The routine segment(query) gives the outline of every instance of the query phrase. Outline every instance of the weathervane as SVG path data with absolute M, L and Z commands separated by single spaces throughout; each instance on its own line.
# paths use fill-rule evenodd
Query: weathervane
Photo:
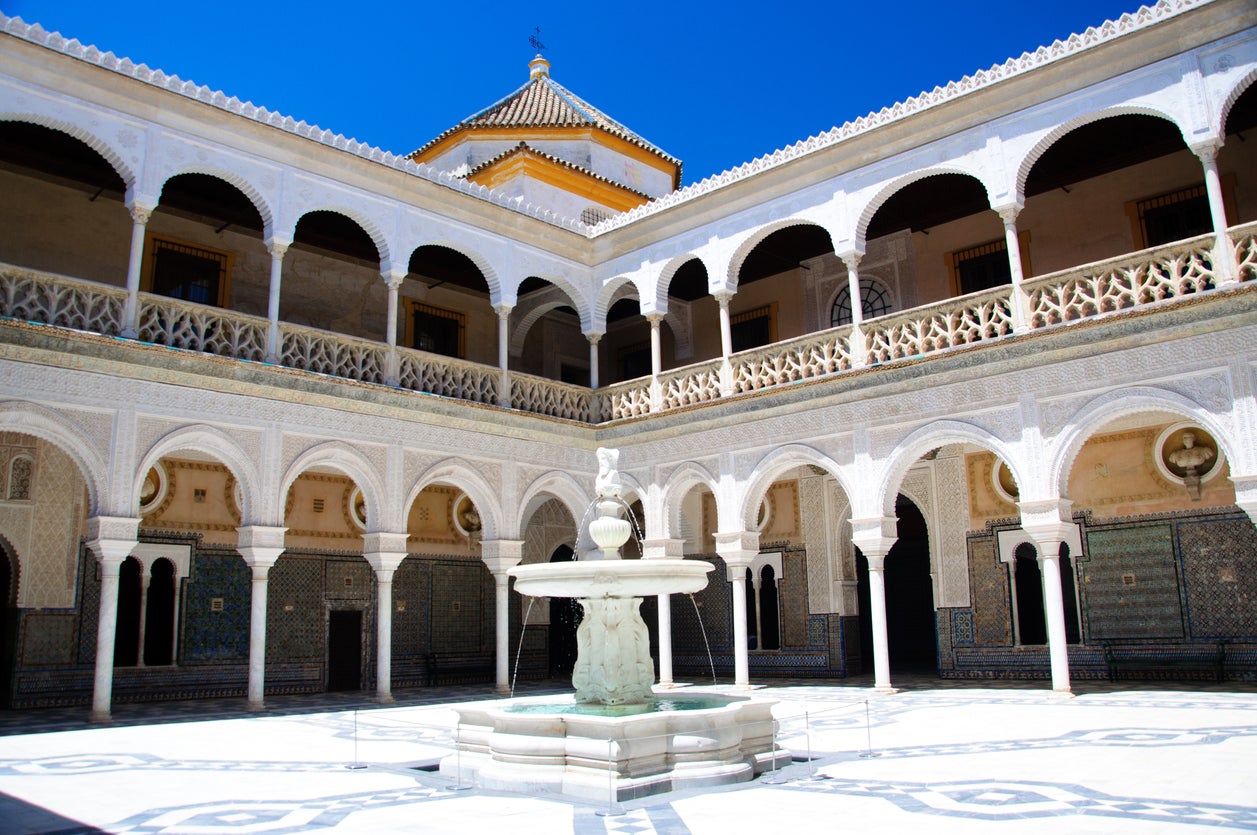
M 546 49 L 546 47 L 540 39 L 540 28 L 535 26 L 535 33 L 529 36 L 529 42 L 532 47 L 540 53 Z

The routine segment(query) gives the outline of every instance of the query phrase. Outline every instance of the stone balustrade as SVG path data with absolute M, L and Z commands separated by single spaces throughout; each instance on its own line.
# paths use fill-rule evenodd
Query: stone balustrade
M 397 388 L 585 423 L 631 419 L 803 381 L 837 375 L 859 367 L 886 364 L 1003 338 L 1014 333 L 1016 294 L 1002 286 L 869 320 L 862 324 L 867 349 L 863 358 L 852 355 L 852 325 L 844 326 L 737 353 L 730 358 L 729 392 L 722 385 L 721 360 L 710 360 L 661 373 L 656 388 L 648 376 L 594 390 L 511 371 L 509 400 L 503 401 L 499 368 L 403 348 L 397 349 Z M 1026 326 L 1031 331 L 1173 300 L 1215 289 L 1215 238 L 1208 235 L 1026 280 L 1022 285 Z M 0 264 L 0 317 L 111 336 L 122 335 L 127 293 L 123 288 Z M 139 298 L 139 339 L 144 342 L 256 363 L 265 359 L 268 322 L 263 318 L 144 293 Z M 366 383 L 389 385 L 390 349 L 382 343 L 281 322 L 281 364 L 291 368 Z M 1257 222 L 1230 229 L 1239 281 L 1257 280 Z

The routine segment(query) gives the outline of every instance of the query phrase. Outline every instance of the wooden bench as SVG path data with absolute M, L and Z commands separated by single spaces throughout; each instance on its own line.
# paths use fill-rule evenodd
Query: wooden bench
M 1110 682 L 1116 682 L 1119 669 L 1142 670 L 1150 672 L 1183 669 L 1211 673 L 1215 681 L 1222 682 L 1225 678 L 1225 641 L 1218 641 L 1212 645 L 1181 645 L 1170 647 L 1152 647 L 1145 645 L 1134 645 L 1107 641 L 1102 644 Z

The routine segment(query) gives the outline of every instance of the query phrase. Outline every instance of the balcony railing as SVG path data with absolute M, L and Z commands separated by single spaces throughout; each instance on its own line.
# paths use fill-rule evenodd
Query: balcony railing
M 848 325 L 734 354 L 728 362 L 712 360 L 666 371 L 655 380 L 647 377 L 592 390 L 517 372 L 509 373 L 509 399 L 502 396 L 503 373 L 498 368 L 408 349 L 397 349 L 395 361 L 386 344 L 281 322 L 280 363 L 290 368 L 357 381 L 584 423 L 621 420 L 665 412 L 735 396 L 1003 339 L 1015 333 L 1018 318 L 1027 332 L 1167 302 L 1215 289 L 1213 236 L 1204 236 L 1026 280 L 1019 295 L 1005 286 L 865 321 L 859 331 Z M 117 337 L 122 334 L 126 297 L 125 289 L 0 264 L 0 317 Z M 269 323 L 263 318 L 140 293 L 138 339 L 144 342 L 245 361 L 264 362 Z M 1257 222 L 1230 229 L 1239 281 L 1257 280 Z

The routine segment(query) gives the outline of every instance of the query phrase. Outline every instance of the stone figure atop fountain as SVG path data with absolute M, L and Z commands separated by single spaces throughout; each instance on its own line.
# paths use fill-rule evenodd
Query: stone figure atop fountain
M 600 499 L 621 499 L 621 483 L 619 473 L 617 468 L 619 455 L 618 449 L 606 448 L 597 448 L 596 455 L 600 469 L 595 482 L 595 494 Z

